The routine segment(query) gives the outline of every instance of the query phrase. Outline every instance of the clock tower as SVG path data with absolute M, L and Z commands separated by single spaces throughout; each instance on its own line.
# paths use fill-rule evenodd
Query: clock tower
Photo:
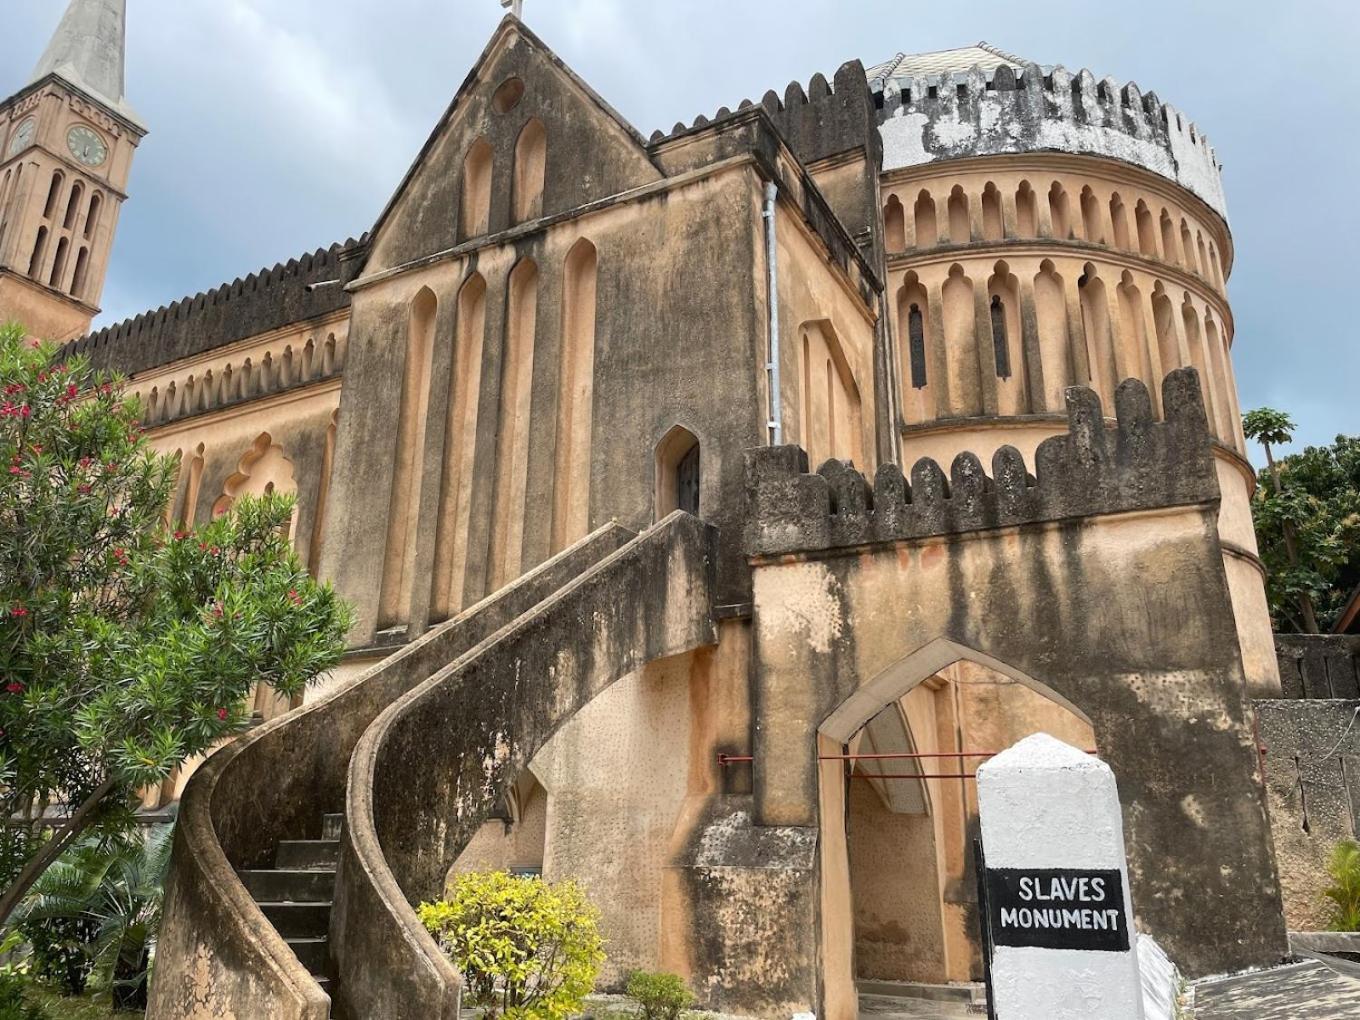
M 126 191 L 133 154 L 147 130 L 124 98 L 124 68 L 126 0 L 72 0 L 26 85 L 0 104 L 0 322 L 18 320 L 34 335 L 62 342 L 85 333 L 97 313 L 115 228 Z

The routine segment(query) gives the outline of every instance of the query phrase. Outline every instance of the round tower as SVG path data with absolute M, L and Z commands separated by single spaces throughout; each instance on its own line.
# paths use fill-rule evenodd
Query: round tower
M 1234 255 L 1217 158 L 1204 136 L 1179 111 L 1136 86 L 1040 66 L 983 43 L 963 49 L 896 58 L 868 71 L 879 114 L 884 156 L 881 192 L 890 315 L 895 339 L 901 458 L 905 466 L 926 455 L 944 464 L 966 449 L 986 458 L 1002 444 L 1017 446 L 1031 460 L 1038 442 L 1065 429 L 1065 387 L 1078 383 L 1097 390 L 1111 416 L 1115 386 L 1126 377 L 1142 378 L 1159 408 L 1161 379 L 1175 367 L 1193 366 L 1202 380 L 1222 493 L 1219 528 L 1249 687 L 1259 696 L 1279 689 L 1279 680 L 1249 505 L 1255 475 L 1246 456 L 1231 358 L 1234 322 L 1225 287 Z

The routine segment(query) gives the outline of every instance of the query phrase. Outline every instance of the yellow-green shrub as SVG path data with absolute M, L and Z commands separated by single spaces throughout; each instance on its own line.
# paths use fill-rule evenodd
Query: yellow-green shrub
M 679 1020 L 682 1014 L 695 1004 L 695 998 L 679 976 L 664 972 L 633 971 L 629 976 L 626 987 L 626 994 L 640 1004 L 642 1020 Z
M 572 880 L 550 884 L 537 877 L 521 877 L 502 872 L 460 874 L 449 884 L 447 899 L 420 905 L 418 916 L 465 978 L 469 1003 L 486 1008 L 488 1017 L 509 1020 L 561 1020 L 578 1011 L 585 996 L 590 993 L 605 957 L 598 929 L 598 912 Z

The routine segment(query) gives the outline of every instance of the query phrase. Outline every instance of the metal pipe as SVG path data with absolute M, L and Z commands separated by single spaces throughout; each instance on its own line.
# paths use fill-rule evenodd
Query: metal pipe
M 782 426 L 782 405 L 780 393 L 780 342 L 778 317 L 776 211 L 778 188 L 774 180 L 765 183 L 763 216 L 766 228 L 766 248 L 768 275 L 768 336 L 767 359 L 768 414 L 768 437 L 770 445 L 781 445 L 783 441 Z
M 945 774 L 877 774 L 855 772 L 848 778 L 855 779 L 969 779 L 976 780 L 976 774 L 961 773 Z

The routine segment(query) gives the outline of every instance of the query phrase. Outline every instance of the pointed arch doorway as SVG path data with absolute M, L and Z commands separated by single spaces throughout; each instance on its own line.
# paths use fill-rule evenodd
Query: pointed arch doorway
M 981 980 L 973 841 L 979 833 L 976 788 L 971 777 L 986 758 L 1033 733 L 1046 732 L 1078 747 L 1096 748 L 1090 718 L 1050 688 L 993 657 L 942 638 L 894 664 L 847 698 L 818 728 L 817 745 L 822 842 L 823 961 L 827 980 L 829 1015 L 854 1016 L 858 988 L 900 983 L 942 984 Z

